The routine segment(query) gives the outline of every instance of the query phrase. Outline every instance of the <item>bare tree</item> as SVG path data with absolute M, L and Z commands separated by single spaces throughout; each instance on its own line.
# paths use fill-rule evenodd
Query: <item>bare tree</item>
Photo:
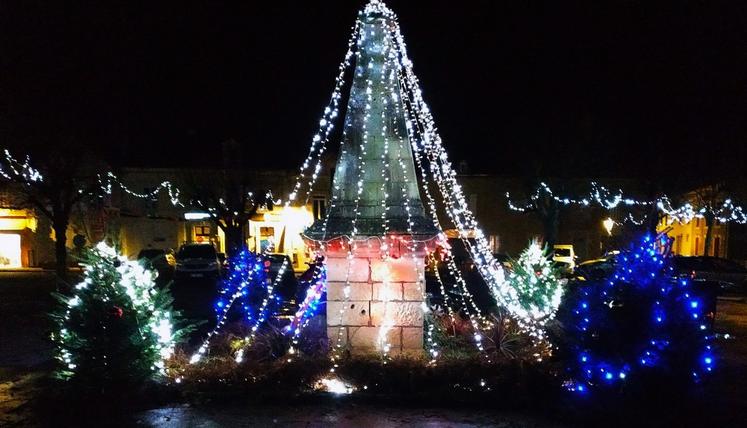
M 220 170 L 193 170 L 187 173 L 183 179 L 182 194 L 189 206 L 209 214 L 211 221 L 225 233 L 226 250 L 229 257 L 234 255 L 244 247 L 246 237 L 244 231 L 250 219 L 262 208 L 273 209 L 272 195 L 268 189 L 257 189 L 251 175 L 239 169 L 224 169 Z
M 11 185 L 11 193 L 15 195 L 14 202 L 18 207 L 31 208 L 49 219 L 55 234 L 55 248 L 56 270 L 59 276 L 64 279 L 67 275 L 67 251 L 66 234 L 73 211 L 79 204 L 99 199 L 103 194 L 98 173 L 101 163 L 78 151 L 61 147 L 57 150 L 51 149 L 45 152 L 46 156 L 39 156 L 32 160 L 28 155 L 22 160 L 17 159 L 6 149 L 0 159 L 0 179 Z
M 717 222 L 722 223 L 727 223 L 733 220 L 744 220 L 744 215 L 741 210 L 741 208 L 734 205 L 729 193 L 723 183 L 718 183 L 701 187 L 692 192 L 690 200 L 693 212 L 698 213 L 704 218 L 706 226 L 706 235 L 704 241 L 704 254 L 707 255 L 710 253 L 713 237 L 713 230 Z
M 536 186 L 529 184 L 526 188 L 525 196 L 517 203 L 511 202 L 509 193 L 507 194 L 510 206 L 520 211 L 534 213 L 541 222 L 543 229 L 543 239 L 544 243 L 547 247 L 552 249 L 557 241 L 560 223 L 561 205 L 548 186 L 542 183 Z

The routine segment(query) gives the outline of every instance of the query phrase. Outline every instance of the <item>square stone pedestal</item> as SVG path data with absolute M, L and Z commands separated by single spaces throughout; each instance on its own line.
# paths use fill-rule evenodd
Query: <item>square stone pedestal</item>
M 423 339 L 425 286 L 424 267 L 425 252 L 397 251 L 395 255 L 384 260 L 379 245 L 359 244 L 353 258 L 349 261 L 347 248 L 326 249 L 327 275 L 327 333 L 331 346 L 336 346 L 340 332 L 343 347 L 349 348 L 353 354 L 382 353 L 382 343 L 388 343 L 390 347 L 389 355 L 418 354 L 423 352 Z M 382 331 L 386 333 L 386 341 L 379 340 Z M 344 290 L 349 284 L 350 290 L 347 299 Z

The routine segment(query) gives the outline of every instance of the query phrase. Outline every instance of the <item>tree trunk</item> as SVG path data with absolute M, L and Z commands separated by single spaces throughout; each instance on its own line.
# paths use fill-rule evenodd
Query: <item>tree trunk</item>
M 225 238 L 226 256 L 230 258 L 236 255 L 243 249 L 245 245 L 243 235 L 243 227 L 240 227 L 231 225 L 226 227 L 222 230 L 224 230 Z
M 544 243 L 550 252 L 552 253 L 554 245 L 557 243 L 559 227 L 559 217 L 560 211 L 557 203 L 546 206 L 546 210 L 543 210 L 541 219 L 543 224 L 544 239 Z
M 65 218 L 64 220 L 58 220 L 53 222 L 53 227 L 55 234 L 55 246 L 56 268 L 56 272 L 61 279 L 66 279 L 68 271 L 67 266 L 66 230 L 67 231 L 68 222 Z
M 706 234 L 704 242 L 704 256 L 708 256 L 710 252 L 710 249 L 713 236 L 713 228 L 715 220 L 714 216 L 706 214 L 704 217 L 706 225 Z
M 660 219 L 658 206 L 655 204 L 653 204 L 651 210 L 650 210 L 645 222 L 646 232 L 650 234 L 654 237 L 657 236 L 657 229 Z

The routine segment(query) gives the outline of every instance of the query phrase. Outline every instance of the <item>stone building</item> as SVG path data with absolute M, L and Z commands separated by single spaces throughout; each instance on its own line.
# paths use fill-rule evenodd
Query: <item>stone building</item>
M 187 243 L 212 243 L 220 253 L 226 251 L 225 235 L 205 213 L 190 206 L 182 190 L 178 203 L 164 190 L 160 191 L 155 198 L 144 198 L 129 194 L 120 187 L 114 186 L 111 205 L 116 207 L 118 215 L 110 223 L 111 234 L 116 237 L 124 254 L 134 258 L 143 248 L 176 249 Z M 293 206 L 285 208 L 282 203 L 270 209 L 260 209 L 249 221 L 244 230 L 244 240 L 250 250 L 260 252 L 272 245 L 273 252 L 289 255 L 296 270 L 305 270 L 308 259 L 306 248 L 301 238 L 301 232 L 317 218 L 322 218 L 325 214 L 329 198 L 329 179 L 323 174 L 320 178 L 319 189 L 309 195 L 308 203 L 303 207 Z M 129 168 L 121 170 L 120 179 L 129 191 L 143 194 L 149 194 L 162 183 L 168 181 L 175 189 L 187 189 L 195 171 L 188 169 L 162 168 Z M 275 199 L 281 199 L 289 193 L 295 183 L 295 173 L 287 170 L 252 170 L 242 172 L 252 189 L 271 191 Z M 223 172 L 218 168 L 210 170 L 200 170 L 197 178 L 205 183 L 220 186 L 220 180 L 211 180 L 211 176 L 217 177 Z

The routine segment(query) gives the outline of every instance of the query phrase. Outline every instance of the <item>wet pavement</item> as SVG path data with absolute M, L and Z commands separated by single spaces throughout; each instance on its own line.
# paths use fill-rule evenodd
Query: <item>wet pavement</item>
M 424 408 L 397 408 L 344 403 L 338 406 L 274 406 L 257 408 L 253 407 L 239 406 L 215 409 L 201 409 L 182 406 L 151 410 L 137 415 L 133 422 L 136 426 L 172 428 L 255 427 L 303 427 L 307 428 L 320 427 L 353 427 L 357 428 L 372 427 L 394 428 L 399 427 L 417 428 L 448 427 L 467 428 L 472 427 L 530 428 L 559 427 L 565 426 L 540 419 L 516 414 L 498 414 L 485 411 Z

